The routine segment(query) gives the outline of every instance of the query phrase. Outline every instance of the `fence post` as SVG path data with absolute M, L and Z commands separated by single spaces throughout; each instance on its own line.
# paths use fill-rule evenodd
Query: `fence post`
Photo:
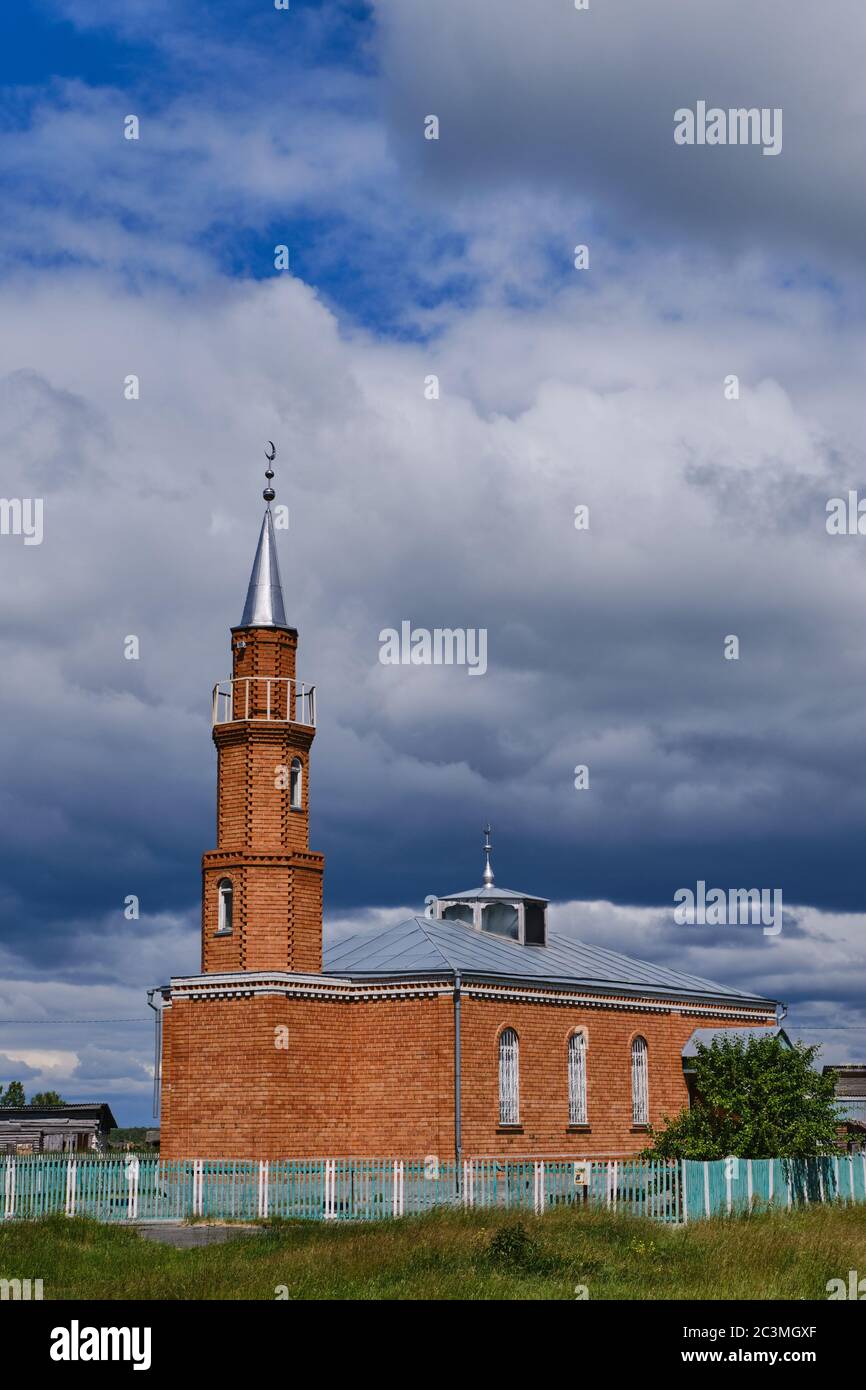
M 402 1160 L 395 1160 L 393 1166 L 393 1217 L 402 1216 L 404 1211 L 403 1166 Z
M 203 1215 L 203 1160 L 193 1160 L 193 1215 Z
M 138 1215 L 139 1171 L 139 1161 L 136 1157 L 126 1163 L 126 1180 L 128 1189 L 127 1208 L 127 1220 L 135 1220 Z
M 324 1177 L 324 1216 L 326 1220 L 335 1219 L 336 1215 L 336 1160 L 325 1160 Z
M 683 1224 L 688 1224 L 687 1174 L 686 1161 L 684 1158 L 681 1162 L 681 1174 L 680 1178 L 681 1184 L 681 1206 L 682 1220 Z
M 68 1160 L 66 1174 L 65 1214 L 69 1217 L 75 1216 L 76 1192 L 76 1162 L 74 1158 Z
M 259 1218 L 267 1218 L 268 1214 L 269 1196 L 269 1162 L 262 1159 L 259 1163 L 258 1202 L 257 1210 Z
M 732 1210 L 732 1174 L 729 1161 L 726 1158 L 725 1165 L 726 1201 L 727 1214 L 730 1215 Z
M 6 1159 L 4 1217 L 9 1218 L 14 1217 L 15 1203 L 15 1189 L 16 1165 L 14 1157 L 10 1156 Z
M 534 1165 L 534 1207 L 536 1216 L 542 1214 L 544 1209 L 544 1165 L 543 1161 L 536 1161 Z
M 750 1157 L 747 1161 L 747 1200 L 749 1212 L 751 1213 L 753 1196 L 753 1176 L 752 1161 Z
M 768 1205 L 772 1204 L 774 1193 L 774 1169 L 775 1159 L 771 1158 L 769 1161 L 768 1184 Z
M 474 1164 L 469 1160 L 464 1160 L 463 1165 L 463 1202 L 464 1208 L 470 1208 L 474 1206 Z
M 711 1215 L 709 1181 L 709 1166 L 708 1161 L 704 1161 L 703 1165 L 704 1187 L 704 1197 L 705 1215 L 708 1219 Z

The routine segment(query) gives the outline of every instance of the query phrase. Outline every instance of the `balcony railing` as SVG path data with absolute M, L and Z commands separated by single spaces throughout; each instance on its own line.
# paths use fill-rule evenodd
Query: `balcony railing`
M 316 727 L 316 688 L 286 677 L 248 676 L 226 680 L 214 686 L 212 701 L 212 725 L 249 720 L 271 721 L 301 724 Z

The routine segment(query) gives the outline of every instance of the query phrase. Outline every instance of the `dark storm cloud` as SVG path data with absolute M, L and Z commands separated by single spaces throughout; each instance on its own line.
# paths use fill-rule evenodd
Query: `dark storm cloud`
M 822 261 L 840 253 L 861 260 L 866 194 L 855 173 L 866 157 L 860 58 L 866 23 L 856 0 L 793 7 L 784 0 L 737 0 L 724 5 L 685 6 L 678 0 L 599 2 L 582 12 L 562 0 L 474 0 L 446 0 L 434 6 L 375 0 L 381 30 L 391 138 L 407 167 L 421 179 L 471 198 L 499 184 L 563 189 L 593 200 L 597 210 L 638 243 L 649 230 L 683 243 L 696 235 L 726 249 L 759 242 L 776 252 L 808 249 Z M 777 157 L 764 157 L 758 147 L 678 147 L 673 143 L 674 112 L 702 100 L 722 108 L 783 108 L 783 148 Z M 440 118 L 440 142 L 423 142 L 423 119 L 432 112 Z

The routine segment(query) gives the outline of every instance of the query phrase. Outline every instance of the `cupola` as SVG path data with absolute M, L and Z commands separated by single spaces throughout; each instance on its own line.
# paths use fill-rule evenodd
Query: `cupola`
M 492 847 L 491 839 L 492 827 L 488 824 L 484 829 L 484 847 L 485 863 L 482 886 L 472 889 L 435 898 L 432 905 L 433 916 L 437 919 L 464 924 L 469 929 L 513 940 L 527 946 L 545 946 L 547 942 L 547 899 L 496 886 L 490 858 Z

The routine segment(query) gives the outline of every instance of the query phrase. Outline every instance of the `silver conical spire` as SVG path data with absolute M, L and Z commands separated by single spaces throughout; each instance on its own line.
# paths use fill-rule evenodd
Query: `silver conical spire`
M 288 627 L 285 612 L 270 503 L 276 495 L 270 481 L 274 476 L 271 466 L 276 453 L 272 442 L 267 457 L 269 466 L 266 475 L 268 483 L 262 494 L 267 504 L 263 520 L 240 627 Z
M 485 867 L 483 876 L 483 880 L 485 887 L 492 886 L 494 882 L 494 876 L 490 860 L 490 855 L 492 847 L 490 837 L 492 832 L 492 828 L 489 823 L 484 828 L 485 842 L 483 847 L 485 854 Z

